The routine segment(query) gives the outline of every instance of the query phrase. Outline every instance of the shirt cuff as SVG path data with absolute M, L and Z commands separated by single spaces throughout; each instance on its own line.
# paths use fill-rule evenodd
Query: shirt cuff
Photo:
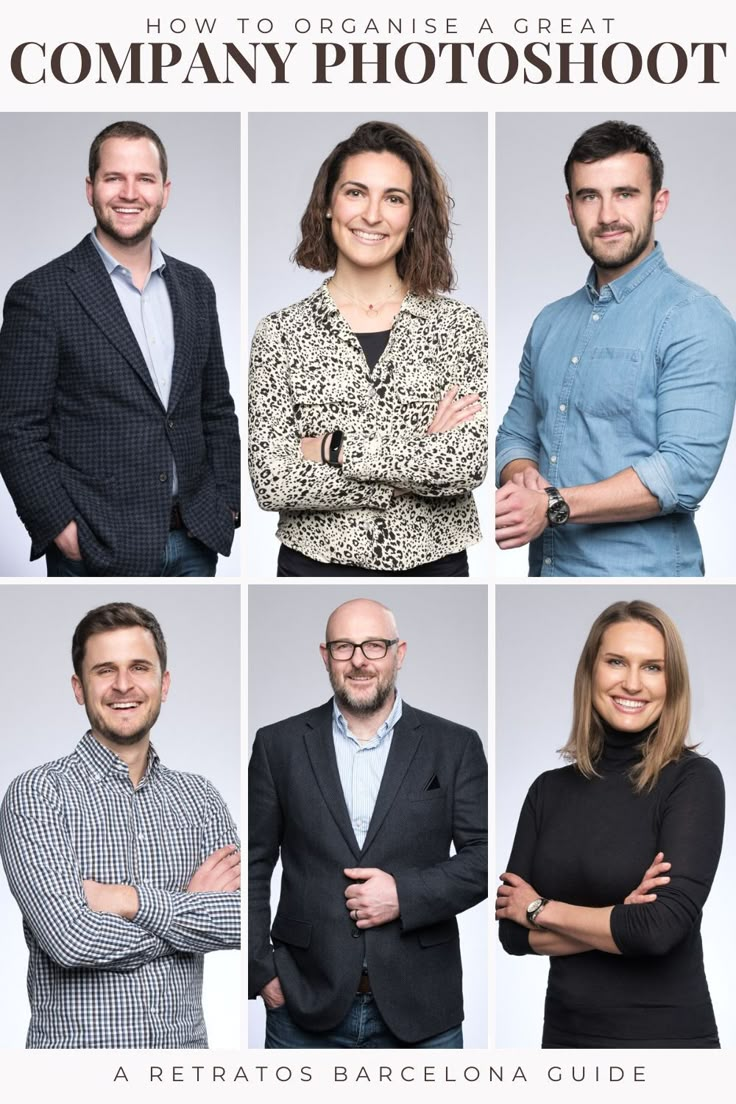
M 174 897 L 172 893 L 146 885 L 136 885 L 136 889 L 138 894 L 139 908 L 133 920 L 151 934 L 164 938 L 172 924 L 175 914 Z
M 500 487 L 501 483 L 500 480 L 501 472 L 507 464 L 514 460 L 525 459 L 538 465 L 539 461 L 539 453 L 535 456 L 529 456 L 530 450 L 528 446 L 526 448 L 519 446 L 509 446 L 496 453 L 496 486 Z
M 645 487 L 658 499 L 661 513 L 665 515 L 673 512 L 681 506 L 669 466 L 661 452 L 656 452 L 631 465 L 633 469 Z

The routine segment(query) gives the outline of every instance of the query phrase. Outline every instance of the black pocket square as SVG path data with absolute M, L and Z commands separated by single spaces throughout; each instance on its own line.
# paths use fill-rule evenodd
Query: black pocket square
M 434 773 L 424 788 L 425 791 L 435 790 L 440 788 L 440 784 L 437 775 Z

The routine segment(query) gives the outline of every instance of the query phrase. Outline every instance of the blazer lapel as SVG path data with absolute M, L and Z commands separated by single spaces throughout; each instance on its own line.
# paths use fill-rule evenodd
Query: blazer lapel
M 194 320 L 197 312 L 197 304 L 192 300 L 192 288 L 182 280 L 175 260 L 165 256 L 166 264 L 163 273 L 171 304 L 174 323 L 174 335 L 175 347 L 168 410 L 172 411 L 184 390 L 187 377 L 192 361 L 194 334 Z
M 131 366 L 154 397 L 160 403 L 147 366 L 103 262 L 90 240 L 86 237 L 68 256 L 70 272 L 68 278 L 69 287 L 89 316 Z
M 314 722 L 307 721 L 307 728 L 304 736 L 307 753 L 319 787 L 337 826 L 357 860 L 360 854 L 360 849 L 355 836 L 349 816 L 337 765 L 332 732 L 332 702 L 330 701 L 319 710 Z
M 414 710 L 403 702 L 402 716 L 395 728 L 378 795 L 361 855 L 365 854 L 375 838 L 396 797 L 409 766 L 421 742 L 421 728 Z

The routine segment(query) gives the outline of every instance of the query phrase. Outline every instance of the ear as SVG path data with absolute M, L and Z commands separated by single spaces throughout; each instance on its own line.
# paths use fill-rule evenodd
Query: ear
M 573 205 L 572 198 L 568 192 L 565 197 L 569 218 L 571 223 L 576 226 L 576 223 L 573 209 Z
M 171 186 L 171 181 L 167 180 L 163 186 L 163 191 L 162 210 L 167 206 L 169 198 Z
M 83 686 L 81 681 L 76 674 L 73 674 L 71 680 L 72 687 L 76 701 L 80 705 L 84 705 L 85 702 Z
M 665 214 L 668 207 L 670 194 L 668 189 L 661 189 L 655 196 L 653 202 L 653 221 L 659 221 Z
M 93 206 L 93 182 L 91 178 L 87 177 L 85 183 L 86 195 L 87 201 L 90 206 Z
M 407 645 L 405 641 L 401 641 L 397 646 L 397 669 L 401 668 L 403 664 L 406 652 Z
M 161 698 L 162 702 L 166 702 L 170 686 L 170 674 L 167 670 L 162 677 L 162 687 Z
M 325 644 L 320 644 L 320 651 L 323 662 L 326 669 L 329 669 L 329 652 Z

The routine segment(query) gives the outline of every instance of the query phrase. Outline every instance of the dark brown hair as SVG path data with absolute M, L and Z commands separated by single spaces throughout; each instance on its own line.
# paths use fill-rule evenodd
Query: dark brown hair
M 685 750 L 690 720 L 690 688 L 687 664 L 683 643 L 676 626 L 664 611 L 647 601 L 617 602 L 606 608 L 593 623 L 579 660 L 575 676 L 573 722 L 570 737 L 560 752 L 573 762 L 583 775 L 589 778 L 596 776 L 595 766 L 602 752 L 604 739 L 602 723 L 593 706 L 593 676 L 604 633 L 613 624 L 631 621 L 641 621 L 655 628 L 663 637 L 665 648 L 665 674 L 666 696 L 659 720 L 642 747 L 642 757 L 631 773 L 638 793 L 654 786 L 665 764 L 679 759 Z
M 158 151 L 162 181 L 166 182 L 168 178 L 168 162 L 165 148 L 160 138 L 151 128 L 144 124 L 136 121 L 123 120 L 111 124 L 102 130 L 94 139 L 91 145 L 89 154 L 88 171 L 89 178 L 93 183 L 100 164 L 100 153 L 102 145 L 108 138 L 122 138 L 131 140 L 144 138 L 150 140 Z
M 396 124 L 378 121 L 370 121 L 360 125 L 350 136 L 335 147 L 322 164 L 313 185 L 311 196 L 301 221 L 301 239 L 292 258 L 300 267 L 321 272 L 334 271 L 337 259 L 337 250 L 326 214 L 344 163 L 349 157 L 366 152 L 389 152 L 401 159 L 411 169 L 413 212 L 410 230 L 396 259 L 398 275 L 415 294 L 424 295 L 451 290 L 456 284 L 449 248 L 452 236 L 450 218 L 453 205 L 445 180 L 426 147 L 418 140 Z
M 651 136 L 639 126 L 618 120 L 609 120 L 586 130 L 575 142 L 564 166 L 564 173 L 568 191 L 571 191 L 572 163 L 591 163 L 622 153 L 631 152 L 644 154 L 649 162 L 652 197 L 662 188 L 664 168 L 660 151 Z
M 72 642 L 72 660 L 75 673 L 81 679 L 82 669 L 87 641 L 92 635 L 122 628 L 140 627 L 149 631 L 153 638 L 163 675 L 167 668 L 167 646 L 160 626 L 154 615 L 144 608 L 125 602 L 113 602 L 96 608 L 88 612 L 76 627 Z

